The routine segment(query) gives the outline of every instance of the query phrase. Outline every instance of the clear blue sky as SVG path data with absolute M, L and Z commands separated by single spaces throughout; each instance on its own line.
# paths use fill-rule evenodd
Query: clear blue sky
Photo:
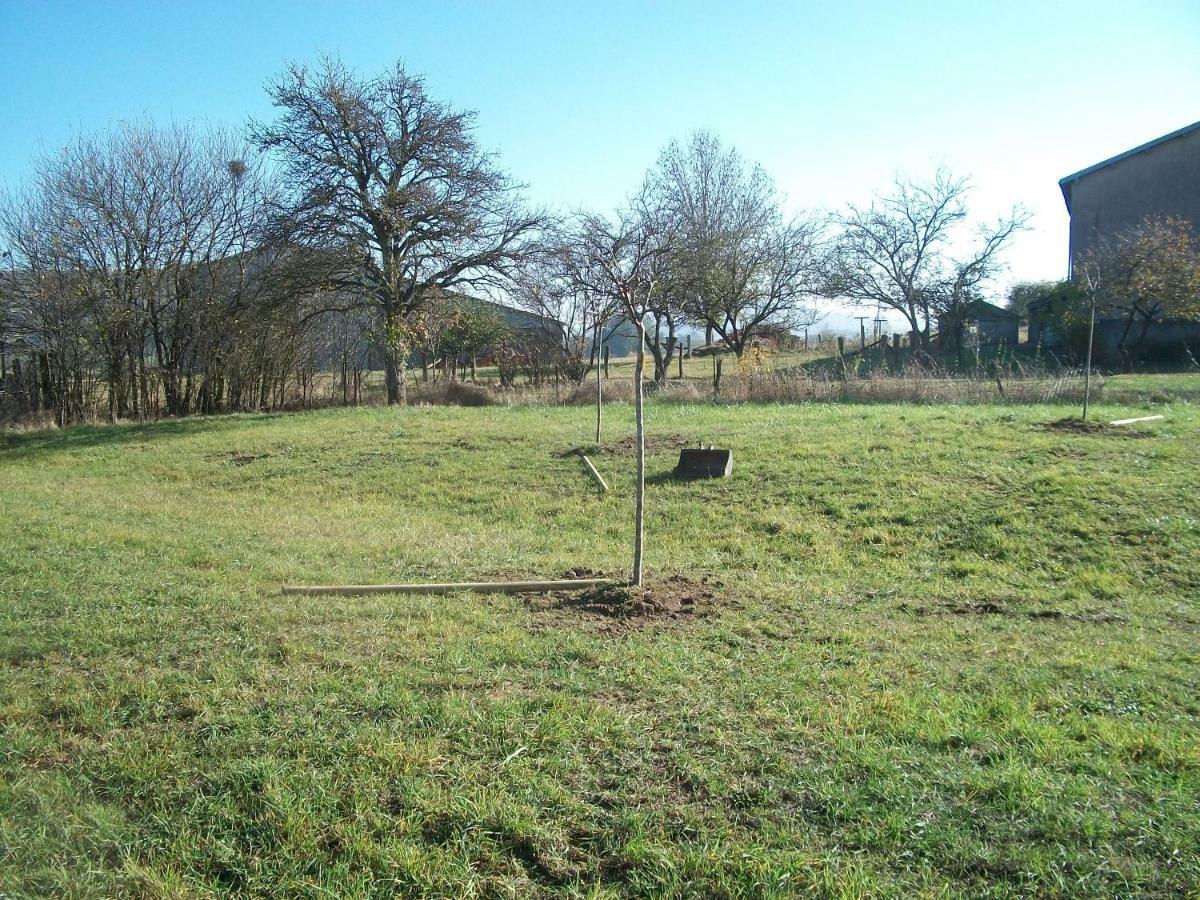
M 767 167 L 795 207 L 828 208 L 866 199 L 899 171 L 922 176 L 941 163 L 974 178 L 981 215 L 1021 202 L 1034 214 L 1034 228 L 1012 247 L 1009 279 L 1061 277 L 1066 263 L 1066 219 L 1057 178 L 1200 118 L 1200 0 L 893 3 L 809 2 L 634 3 L 630 2 L 347 2 L 61 3 L 0 0 L 0 185 L 19 185 L 37 151 L 62 144 L 74 131 L 96 129 L 123 118 L 198 120 L 233 126 L 271 114 L 261 84 L 289 59 L 307 61 L 331 51 L 364 73 L 377 73 L 401 57 L 441 99 L 479 111 L 479 133 L 540 202 L 557 207 L 612 206 L 636 185 L 664 142 L 698 127 L 709 128 Z

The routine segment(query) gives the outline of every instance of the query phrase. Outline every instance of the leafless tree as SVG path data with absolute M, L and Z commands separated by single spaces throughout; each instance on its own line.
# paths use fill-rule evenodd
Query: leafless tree
M 486 288 L 506 279 L 525 257 L 542 217 L 525 209 L 516 184 L 497 166 L 494 156 L 480 149 L 473 132 L 474 113 L 457 111 L 429 97 L 423 78 L 409 74 L 401 64 L 377 78 L 362 79 L 338 61 L 330 58 L 315 70 L 293 64 L 267 88 L 281 116 L 271 124 L 254 124 L 252 132 L 260 147 L 275 154 L 283 165 L 290 191 L 283 221 L 287 241 L 319 251 L 328 264 L 321 278 L 330 287 L 357 292 L 381 314 L 384 342 L 388 403 L 405 402 L 403 369 L 410 349 L 409 318 L 439 290 L 468 286 Z
M 97 374 L 104 379 L 109 417 L 177 415 L 276 400 L 281 377 L 296 368 L 285 349 L 300 347 L 295 331 L 305 328 L 304 302 L 283 304 L 295 284 L 277 278 L 279 253 L 262 242 L 272 183 L 244 144 L 226 133 L 125 123 L 105 133 L 80 136 L 64 148 L 37 161 L 34 183 L 0 210 L 0 226 L 13 259 L 7 278 L 48 364 L 62 389 L 51 392 L 67 418 L 83 418 L 95 407 L 79 388 Z M 62 331 L 69 309 L 73 334 Z
M 596 396 L 595 439 L 597 444 L 601 442 L 603 419 L 603 382 L 601 366 L 605 328 L 619 312 L 610 298 L 590 290 L 578 275 L 582 268 L 578 255 L 581 246 L 569 229 L 558 223 L 547 231 L 538 254 L 531 258 L 514 280 L 512 298 L 517 305 L 541 317 L 556 330 L 560 338 L 562 363 L 570 379 L 580 385 L 594 367 Z
M 938 314 L 938 304 L 957 304 L 992 277 L 999 268 L 1000 254 L 1015 233 L 1024 227 L 1027 216 L 1019 209 L 977 230 L 977 238 L 967 250 L 962 250 L 960 234 L 968 218 L 966 199 L 970 189 L 969 182 L 940 169 L 928 184 L 898 178 L 891 194 L 879 196 L 866 208 L 851 206 L 838 221 L 842 230 L 830 261 L 826 289 L 829 294 L 862 305 L 881 305 L 902 313 L 910 327 L 913 346 L 929 354 L 931 321 Z
M 634 373 L 634 390 L 636 433 L 636 476 L 634 548 L 631 583 L 640 587 L 643 580 L 645 484 L 644 376 L 646 351 L 646 319 L 661 286 L 662 261 L 670 250 L 670 235 L 661 228 L 661 223 L 644 214 L 645 204 L 640 199 L 610 217 L 592 213 L 580 215 L 575 224 L 571 271 L 577 286 L 600 304 L 617 311 L 633 325 L 637 332 L 637 349 Z
M 552 329 L 558 334 L 567 370 L 576 382 L 581 382 L 597 362 L 603 326 L 614 315 L 610 302 L 586 289 L 575 276 L 577 244 L 569 229 L 559 226 L 547 230 L 537 253 L 531 256 L 513 278 L 509 299 L 518 307 L 540 317 L 548 329 Z
M 684 143 L 674 141 L 663 150 L 648 179 L 647 201 L 678 237 L 668 268 L 671 288 L 660 296 L 669 320 L 672 297 L 692 322 L 721 337 L 738 356 L 767 328 L 797 329 L 810 326 L 821 318 L 813 302 L 822 288 L 822 223 L 817 219 L 783 217 L 780 193 L 761 166 L 748 163 L 733 149 L 727 148 L 711 133 L 699 132 Z

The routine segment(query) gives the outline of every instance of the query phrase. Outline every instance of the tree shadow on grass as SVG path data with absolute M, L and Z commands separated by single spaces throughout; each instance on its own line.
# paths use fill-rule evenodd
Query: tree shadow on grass
M 710 488 L 727 483 L 733 476 L 723 476 L 688 475 L 677 472 L 676 468 L 672 467 L 652 474 L 647 472 L 646 479 L 646 485 L 662 485 L 666 484 L 689 485 L 702 489 L 706 487 Z
M 243 429 L 247 426 L 264 424 L 277 419 L 286 413 L 252 413 L 205 417 L 201 416 L 139 423 L 76 425 L 61 429 L 50 428 L 25 432 L 0 432 L 0 456 L 11 459 L 36 457 L 44 453 L 113 446 L 138 441 L 161 442 L 203 434 L 211 434 Z

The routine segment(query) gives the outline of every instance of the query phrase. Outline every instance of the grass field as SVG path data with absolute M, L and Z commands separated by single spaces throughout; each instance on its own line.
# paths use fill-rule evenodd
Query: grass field
M 369 409 L 189 420 L 0 436 L 0 896 L 32 896 L 789 896 L 1182 896 L 1200 887 L 1200 407 L 1157 406 L 1165 421 L 1093 434 L 1048 427 L 1067 407 L 650 405 L 649 568 L 652 578 L 710 579 L 677 618 L 615 619 L 553 600 L 494 596 L 281 597 L 279 584 L 555 575 L 580 567 L 621 575 L 629 561 L 633 456 L 618 450 L 632 416 L 627 405 L 610 407 L 608 448 L 593 455 L 614 491 L 599 498 L 570 449 L 591 439 L 588 408 Z M 681 439 L 733 447 L 732 479 L 684 484 L 666 478 Z M 1150 408 L 1100 406 L 1098 419 Z

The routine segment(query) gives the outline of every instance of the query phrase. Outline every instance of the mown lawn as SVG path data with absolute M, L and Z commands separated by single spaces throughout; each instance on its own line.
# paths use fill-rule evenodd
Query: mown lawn
M 283 597 L 279 584 L 555 575 L 579 566 L 620 575 L 629 561 L 632 455 L 594 454 L 614 491 L 600 498 L 569 449 L 590 439 L 587 408 L 371 409 L 76 429 L 0 437 L 0 896 L 447 896 L 616 895 L 1180 896 L 1200 888 L 1200 407 L 1160 406 L 1167 419 L 1110 435 L 1046 429 L 1067 407 L 724 406 L 652 405 L 648 531 L 651 574 L 720 581 L 695 618 L 614 630 L 568 608 L 550 614 L 511 596 Z M 719 483 L 668 480 L 678 436 L 734 448 L 735 476 Z M 609 440 L 627 437 L 630 408 L 611 407 Z M 1100 407 L 1098 419 L 1139 414 L 1140 408 Z

